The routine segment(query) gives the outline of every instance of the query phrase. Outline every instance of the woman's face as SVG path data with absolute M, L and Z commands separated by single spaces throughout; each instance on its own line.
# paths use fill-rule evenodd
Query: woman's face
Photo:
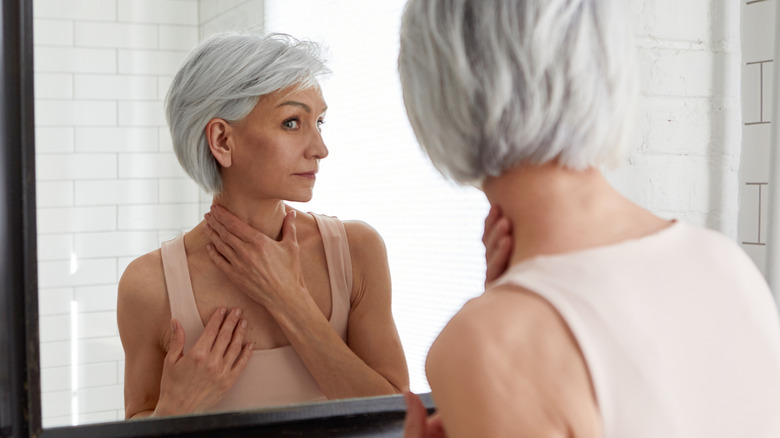
M 322 139 L 320 129 L 327 108 L 319 88 L 297 89 L 290 87 L 262 97 L 247 117 L 231 125 L 233 144 L 232 162 L 230 167 L 223 169 L 222 179 L 226 190 L 243 192 L 255 199 L 282 199 L 292 201 L 305 202 L 311 199 L 320 160 L 328 155 L 328 151 Z

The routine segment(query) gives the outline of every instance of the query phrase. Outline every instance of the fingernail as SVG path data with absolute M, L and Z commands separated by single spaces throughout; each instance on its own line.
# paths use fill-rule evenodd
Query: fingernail
M 223 307 L 221 307 L 220 310 L 220 314 L 224 316 L 227 313 L 227 309 Z
M 240 324 L 242 328 L 246 328 L 247 326 L 247 321 L 244 319 L 243 321 L 242 319 Z
M 238 317 L 240 316 L 242 312 L 241 308 L 236 308 L 234 311 L 235 315 Z
M 171 321 L 171 328 L 172 332 L 175 332 L 176 330 L 176 325 L 174 321 L 172 319 Z

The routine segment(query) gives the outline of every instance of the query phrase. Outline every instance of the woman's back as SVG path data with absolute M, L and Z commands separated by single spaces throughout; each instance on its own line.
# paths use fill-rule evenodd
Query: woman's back
M 682 223 L 677 223 L 661 232 L 642 238 L 582 251 L 533 258 L 514 266 L 487 290 L 516 286 L 539 295 L 560 314 L 580 349 L 590 375 L 605 437 L 687 437 L 780 436 L 780 419 L 775 412 L 780 403 L 780 328 L 775 304 L 763 278 L 745 254 L 723 236 Z

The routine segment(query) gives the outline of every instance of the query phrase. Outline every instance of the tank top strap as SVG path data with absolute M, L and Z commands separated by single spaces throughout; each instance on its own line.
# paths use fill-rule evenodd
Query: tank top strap
M 320 232 L 324 248 L 330 281 L 332 301 L 330 322 L 335 331 L 346 341 L 348 320 L 353 282 L 352 267 L 347 237 L 344 225 L 340 220 L 334 217 L 310 213 L 314 217 Z
M 187 262 L 184 240 L 184 233 L 171 240 L 161 243 L 161 252 L 165 279 L 172 317 L 180 321 L 184 329 L 185 335 L 185 342 L 184 351 L 188 350 L 199 338 L 204 328 L 196 304 Z

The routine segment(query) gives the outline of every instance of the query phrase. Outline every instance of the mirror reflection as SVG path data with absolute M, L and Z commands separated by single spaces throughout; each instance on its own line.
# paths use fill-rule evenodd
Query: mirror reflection
M 384 245 L 376 231 L 364 222 L 348 221 L 291 208 L 285 201 L 308 202 L 312 197 L 320 162 L 330 153 L 321 136 L 327 110 L 317 78 L 325 69 L 317 45 L 280 34 L 260 35 L 228 33 L 209 38 L 195 49 L 175 75 L 164 104 L 176 155 L 188 175 L 213 197 L 211 210 L 195 228 L 163 243 L 161 249 L 137 258 L 126 269 L 119 282 L 117 316 L 125 357 L 125 410 L 127 418 L 262 408 L 277 405 L 396 394 L 408 388 L 408 374 L 400 341 L 392 318 L 390 277 Z
M 215 32 L 251 26 L 262 32 L 282 32 L 323 43 L 327 65 L 334 72 L 321 79 L 322 97 L 329 107 L 322 135 L 329 154 L 321 163 L 311 202 L 290 205 L 302 212 L 312 211 L 370 224 L 384 240 L 392 279 L 392 309 L 409 368 L 411 389 L 420 393 L 428 390 L 423 371 L 425 352 L 445 321 L 468 298 L 480 290 L 485 269 L 479 238 L 487 207 L 473 191 L 455 188 L 442 181 L 420 153 L 403 111 L 396 70 L 398 28 L 403 1 L 383 2 L 381 6 L 357 5 L 334 1 L 314 4 L 254 1 L 226 3 L 213 1 L 115 2 L 50 2 L 35 0 L 35 46 L 42 394 L 44 427 L 124 419 L 125 360 L 116 321 L 117 283 L 130 262 L 200 223 L 212 200 L 186 175 L 177 162 L 163 112 L 163 99 L 176 71 L 190 50 L 201 40 Z M 443 226 L 438 217 L 454 217 L 457 210 L 470 212 Z M 431 269 L 429 259 L 445 261 Z

